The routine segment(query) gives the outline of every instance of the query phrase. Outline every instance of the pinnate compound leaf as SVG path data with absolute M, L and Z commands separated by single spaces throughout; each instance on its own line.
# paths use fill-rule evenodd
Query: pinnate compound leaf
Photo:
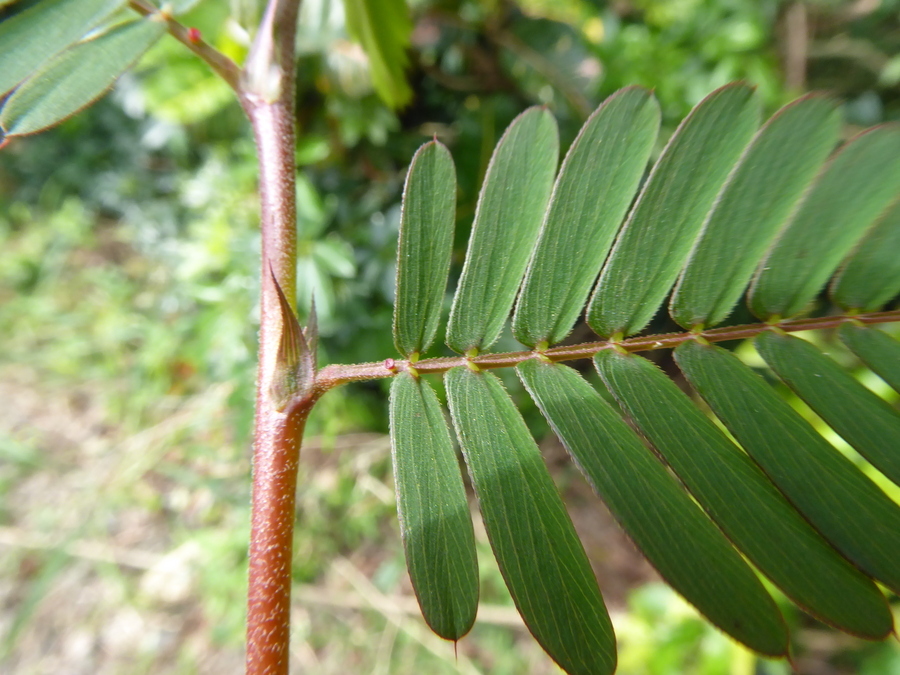
M 640 331 L 650 320 L 671 289 L 715 198 L 735 163 L 758 127 L 760 114 L 759 103 L 752 88 L 735 83 L 715 91 L 691 111 L 670 140 L 651 173 L 602 270 L 587 311 L 588 325 L 602 337 L 621 333 L 627 335 Z
M 530 261 L 513 320 L 513 333 L 519 341 L 532 347 L 543 341 L 552 344 L 560 341 L 568 334 L 579 315 L 643 174 L 658 131 L 660 114 L 658 104 L 649 91 L 639 88 L 627 88 L 613 95 L 588 119 L 568 152 L 560 170 L 535 250 Z
M 558 160 L 559 148 L 557 125 L 549 111 L 542 107 L 533 107 L 518 116 L 510 125 L 497 145 L 488 167 L 480 195 L 463 270 L 454 300 L 447 331 L 447 345 L 459 353 L 488 348 L 499 336 L 513 303 L 537 236 L 550 195 Z
M 874 583 L 838 554 L 790 504 L 753 461 L 729 440 L 661 370 L 644 358 L 605 350 L 595 357 L 596 366 L 604 382 L 624 409 L 730 540 L 748 557 L 750 561 L 791 599 L 818 618 L 844 631 L 871 639 L 884 639 L 892 629 L 892 617 L 884 597 Z
M 844 556 L 867 574 L 897 592 L 900 587 L 900 508 L 847 458 L 835 449 L 803 419 L 760 377 L 729 352 L 721 348 L 689 341 L 675 349 L 676 360 L 683 373 L 745 450 L 759 465 L 772 481 L 819 532 Z
M 125 4 L 128 0 L 41 0 L 41 1 L 0 23 L 0 95 L 4 94 L 21 82 L 50 58 L 81 38 L 90 30 Z
M 571 675 L 601 675 L 613 673 L 616 663 L 615 639 L 610 621 L 587 557 L 534 441 L 514 404 L 495 375 L 458 367 L 446 372 L 445 381 L 453 420 L 479 502 L 487 533 L 502 574 L 519 611 L 529 629 L 548 654 Z
M 836 304 L 847 310 L 876 311 L 900 293 L 900 197 L 879 217 L 875 225 L 869 230 L 856 248 L 847 258 L 832 283 L 831 296 Z
M 397 494 L 398 512 L 409 574 L 424 617 L 433 631 L 445 639 L 458 640 L 470 630 L 476 616 L 479 590 L 478 571 L 473 527 L 459 465 L 443 413 L 434 391 L 424 380 L 404 371 L 393 379 L 390 396 L 390 421 L 394 477 Z
M 900 342 L 883 331 L 873 328 L 856 325 L 848 322 L 840 327 L 838 334 L 842 342 L 874 372 L 896 391 L 900 394 Z
M 750 292 L 749 305 L 755 315 L 766 321 L 774 317 L 790 317 L 804 310 L 826 283 L 844 257 L 854 246 L 877 217 L 900 193 L 900 126 L 884 126 L 860 134 L 841 149 L 821 173 L 770 252 L 760 264 Z
M 619 416 L 577 372 L 563 365 L 544 363 L 532 358 L 516 367 L 520 377 L 543 414 L 612 513 L 665 580 L 716 625 L 733 637 L 759 652 L 772 656 L 787 654 L 788 633 L 780 612 L 753 572 L 731 545 Z M 702 569 L 716 570 L 714 574 L 697 573 Z
M 806 340 L 772 331 L 761 334 L 755 341 L 757 349 L 774 372 L 830 426 L 864 457 L 896 484 L 900 485 L 900 453 L 897 448 L 900 441 L 900 415 L 886 402 L 869 390 Z
M 408 60 L 405 49 L 409 46 L 412 25 L 407 4 L 404 0 L 344 0 L 348 31 L 353 39 L 360 43 L 367 55 L 373 84 L 380 98 L 392 108 L 400 108 L 408 103 L 412 94 L 404 73 Z
M 716 325 L 727 317 L 745 290 L 758 263 L 838 140 L 840 115 L 834 102 L 819 95 L 809 95 L 783 108 L 767 122 L 748 147 L 716 201 L 676 286 L 670 309 L 673 318 L 685 328 Z
M 456 179 L 452 157 L 446 147 L 435 140 L 422 146 L 414 157 L 409 169 L 404 190 L 398 248 L 396 294 L 394 316 L 394 343 L 399 352 L 405 356 L 426 351 L 432 342 L 438 327 L 451 259 L 455 217 Z
M 49 61 L 11 95 L 0 113 L 0 124 L 7 136 L 19 136 L 37 132 L 53 125 L 74 114 L 104 94 L 112 85 L 118 76 L 127 69 L 166 32 L 165 24 L 153 16 L 118 25 L 101 35 L 76 44 Z

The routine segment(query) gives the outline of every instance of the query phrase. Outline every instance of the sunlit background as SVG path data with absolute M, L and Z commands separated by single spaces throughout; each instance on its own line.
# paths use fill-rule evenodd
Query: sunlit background
M 255 156 L 247 124 L 229 89 L 173 39 L 166 38 L 97 105 L 44 135 L 14 142 L 0 153 L 0 671 L 19 674 L 241 673 L 259 260 Z M 460 178 L 456 263 L 461 261 L 481 178 L 495 143 L 510 120 L 526 106 L 544 102 L 559 119 L 564 149 L 598 102 L 624 85 L 653 87 L 663 108 L 663 143 L 686 112 L 713 88 L 740 78 L 757 85 L 769 112 L 807 90 L 827 89 L 842 101 L 848 136 L 857 128 L 900 118 L 900 0 L 443 0 L 415 0 L 409 75 L 413 101 L 398 113 L 385 106 L 373 90 L 366 55 L 348 39 L 340 0 L 304 0 L 299 35 L 299 296 L 301 319 L 315 295 L 321 332 L 320 363 L 370 361 L 395 356 L 390 329 L 400 191 L 414 149 L 435 134 L 451 148 Z M 441 673 L 536 674 L 560 672 L 529 636 L 513 607 L 476 516 L 483 606 L 473 632 L 455 647 L 429 633 L 418 612 L 404 566 L 392 486 L 383 381 L 331 391 L 312 414 L 303 451 L 295 541 L 292 656 L 295 673 L 404 675 Z M 622 675 L 788 673 L 786 663 L 761 661 L 709 626 L 663 584 L 620 531 L 510 378 L 587 549 L 617 627 Z M 895 640 L 873 645 L 835 632 L 785 606 L 794 629 L 796 669 L 808 675 L 900 673 L 900 648 Z M 202 0 L 181 20 L 238 62 L 243 58 L 262 3 L 251 0 Z M 875 391 L 897 397 L 824 334 L 815 337 Z M 751 365 L 762 366 L 750 348 L 738 352 Z M 518 347 L 508 335 L 498 349 Z

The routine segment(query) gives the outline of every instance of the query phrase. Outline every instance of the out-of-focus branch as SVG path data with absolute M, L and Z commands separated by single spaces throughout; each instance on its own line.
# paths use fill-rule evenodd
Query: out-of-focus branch
M 129 7 L 143 16 L 160 14 L 165 21 L 170 34 L 207 63 L 226 82 L 237 92 L 240 93 L 240 69 L 233 61 L 204 41 L 197 31 L 186 27 L 177 21 L 171 14 L 154 6 L 145 0 L 129 0 Z

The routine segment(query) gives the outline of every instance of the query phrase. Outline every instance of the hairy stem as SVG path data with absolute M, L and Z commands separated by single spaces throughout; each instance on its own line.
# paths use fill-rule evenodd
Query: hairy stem
M 692 332 L 634 337 L 616 342 L 604 341 L 557 347 L 543 351 L 541 355 L 555 362 L 591 358 L 600 351 L 618 346 L 630 352 L 637 352 L 676 347 L 683 342 L 694 339 L 699 335 L 710 343 L 750 338 L 763 332 L 775 328 L 788 332 L 794 332 L 837 327 L 842 323 L 853 320 L 866 324 L 900 322 L 900 310 L 863 314 L 832 316 L 784 321 L 774 325 L 765 323 L 717 328 L 696 333 Z M 319 394 L 332 388 L 348 382 L 370 380 L 390 377 L 410 367 L 409 361 L 388 359 L 382 362 L 346 365 L 336 364 L 323 367 L 317 376 L 316 389 Z M 412 365 L 417 373 L 442 373 L 452 368 L 471 362 L 484 369 L 511 367 L 536 356 L 536 351 L 521 351 L 505 353 L 486 354 L 469 359 L 464 357 L 442 357 L 423 360 Z
M 292 546 L 298 460 L 303 430 L 313 397 L 282 411 L 272 395 L 282 323 L 280 299 L 273 279 L 277 281 L 291 307 L 295 306 L 296 266 L 296 239 L 294 95 L 295 63 L 294 45 L 299 0 L 270 0 L 240 80 L 241 103 L 251 122 L 257 148 L 260 176 L 262 253 L 261 278 L 261 305 L 253 466 L 253 483 L 248 598 L 246 675 L 288 675 Z

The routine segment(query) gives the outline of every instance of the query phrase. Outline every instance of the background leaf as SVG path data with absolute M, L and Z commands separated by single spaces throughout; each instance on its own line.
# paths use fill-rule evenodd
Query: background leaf
M 559 143 L 555 119 L 545 107 L 533 107 L 518 116 L 509 126 L 495 148 L 482 186 L 463 270 L 455 296 L 447 330 L 447 345 L 459 353 L 486 349 L 498 338 L 513 302 L 538 233 L 549 198 L 558 161 Z
M 53 56 L 84 36 L 88 31 L 125 4 L 127 0 L 43 0 L 0 23 L 0 95 L 9 91 Z
M 453 420 L 478 499 L 486 530 L 505 581 L 520 613 L 529 629 L 545 650 L 571 675 L 599 675 L 613 673 L 616 664 L 615 639 L 610 621 L 585 552 L 527 427 L 497 377 L 491 373 L 475 373 L 464 366 L 446 372 L 445 381 Z
M 390 397 L 390 415 L 393 465 L 399 518 L 410 577 L 424 617 L 433 631 L 445 639 L 458 640 L 470 630 L 476 615 L 479 590 L 478 570 L 473 527 L 459 465 L 442 410 L 430 384 L 404 371 L 393 379 Z
M 403 0 L 343 0 L 346 14 L 347 28 L 353 39 L 360 43 L 368 56 L 372 82 L 381 99 L 392 108 L 400 108 L 408 103 L 412 95 L 404 71 L 409 61 L 405 51 L 409 45 L 412 26 L 407 5 Z
M 456 179 L 452 157 L 444 145 L 434 141 L 422 146 L 413 158 L 408 172 L 404 190 L 398 248 L 396 290 L 393 328 L 395 345 L 403 356 L 426 351 L 434 339 L 441 313 L 451 258 L 455 217 Z
M 567 154 L 559 173 L 535 250 L 530 261 L 513 320 L 513 333 L 521 343 L 533 346 L 543 341 L 552 344 L 560 341 L 571 331 L 644 172 L 659 127 L 659 107 L 652 95 L 644 89 L 632 88 L 615 93 L 588 119 Z
M 52 59 L 11 95 L 0 112 L 0 124 L 7 136 L 19 136 L 38 132 L 61 121 L 77 112 L 104 94 L 112 85 L 118 76 L 127 69 L 166 32 L 166 24 L 153 18 L 146 18 L 119 25 L 101 35 L 75 45 Z

